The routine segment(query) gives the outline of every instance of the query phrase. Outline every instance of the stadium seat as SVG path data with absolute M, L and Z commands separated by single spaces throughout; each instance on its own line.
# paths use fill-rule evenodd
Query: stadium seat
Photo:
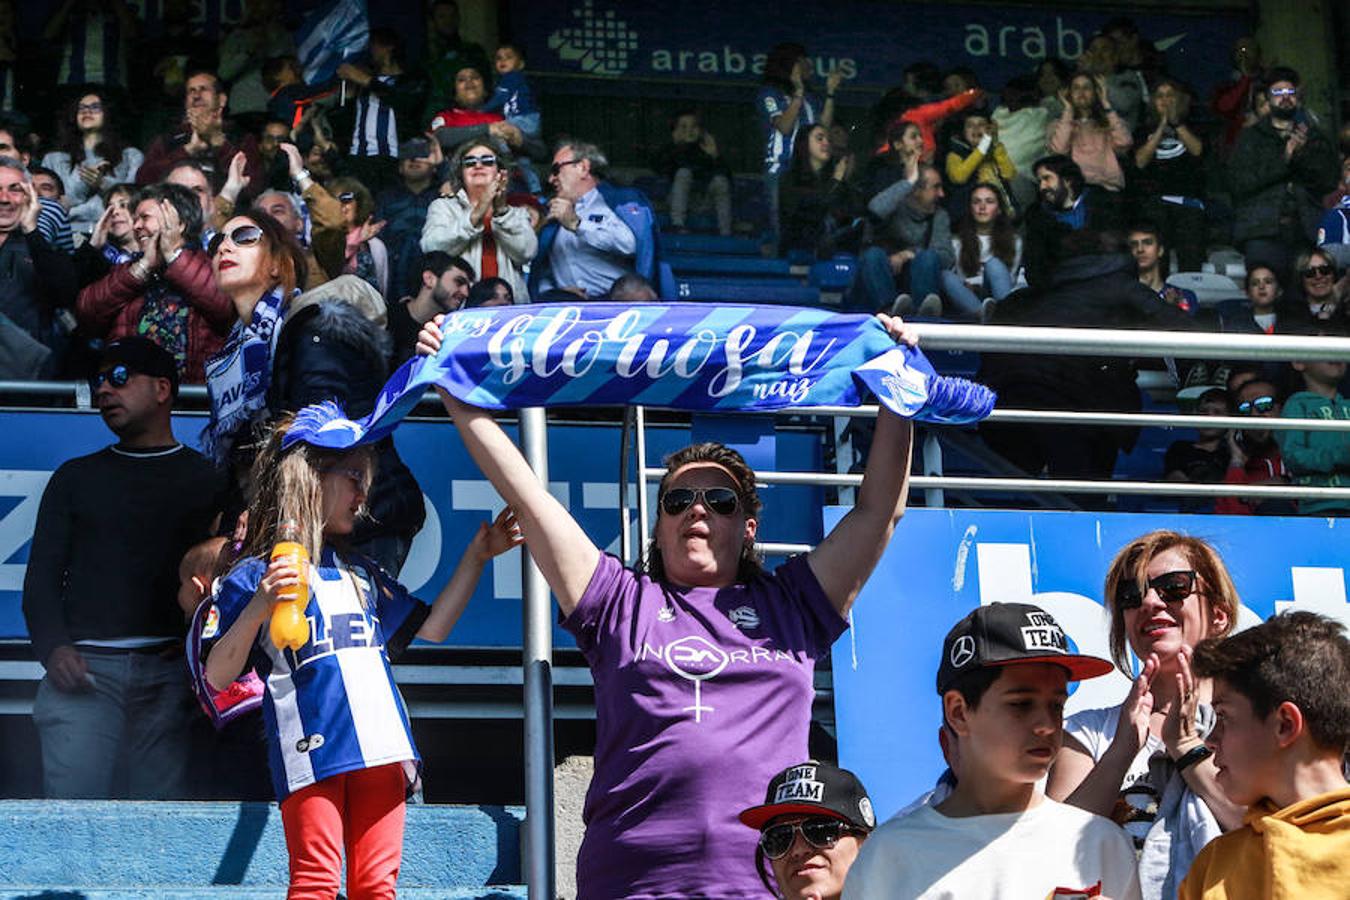
M 811 265 L 807 282 L 823 291 L 840 292 L 847 290 L 852 283 L 857 267 L 857 258 L 848 254 L 840 254 L 830 260 L 816 262 Z
M 759 243 L 748 238 L 701 234 L 663 234 L 663 249 L 668 254 L 716 255 L 723 256 L 760 256 L 760 248 Z
M 1243 290 L 1229 275 L 1205 272 L 1180 272 L 1172 275 L 1166 280 L 1167 284 L 1192 291 L 1196 297 L 1201 306 L 1214 306 L 1223 300 L 1243 297 Z
M 746 277 L 786 277 L 790 275 L 790 265 L 786 259 L 767 259 L 759 257 L 722 256 L 702 254 L 670 253 L 665 257 L 677 275 L 720 275 Z
M 791 279 L 732 279 L 701 277 L 676 277 L 676 298 L 683 301 L 745 303 L 818 306 L 821 299 L 819 289 L 801 283 Z

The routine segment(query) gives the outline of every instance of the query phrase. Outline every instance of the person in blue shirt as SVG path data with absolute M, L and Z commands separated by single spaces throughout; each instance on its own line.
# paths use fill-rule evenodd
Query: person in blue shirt
M 838 70 L 831 72 L 826 79 L 826 93 L 823 103 L 807 95 L 807 88 L 812 69 L 812 63 L 803 45 L 796 43 L 780 43 L 772 48 L 766 60 L 761 88 L 756 101 L 759 119 L 766 140 L 763 178 L 769 206 L 770 229 L 776 245 L 779 225 L 778 182 L 790 163 L 799 125 L 822 124 L 828 128 L 833 122 L 835 93 L 844 76 Z
M 502 44 L 497 50 L 494 57 L 494 66 L 498 74 L 498 81 L 491 96 L 481 109 L 485 111 L 500 113 L 511 124 L 530 137 L 540 138 L 542 125 L 540 112 L 524 71 L 526 64 L 523 51 L 517 44 Z M 517 155 L 517 160 L 530 192 L 536 194 L 542 193 L 542 184 L 528 156 Z
M 370 446 L 335 452 L 315 445 L 322 428 L 350 426 L 335 403 L 323 403 L 284 416 L 270 434 L 254 465 L 255 498 L 250 508 L 242 558 L 215 586 L 216 625 L 204 628 L 201 639 L 212 642 L 201 673 L 211 690 L 225 690 L 250 663 L 267 684 L 263 707 L 270 770 L 281 811 L 290 864 L 290 896 L 334 896 L 339 887 L 341 860 L 346 849 L 348 896 L 393 896 L 401 857 L 405 796 L 420 778 L 420 758 L 413 742 L 409 717 L 393 678 L 390 660 L 414 638 L 443 641 L 460 616 L 488 560 L 522 541 L 513 515 L 505 511 L 491 527 L 482 525 L 451 579 L 428 608 L 373 562 L 347 549 L 347 539 L 365 510 L 375 456 Z M 276 647 L 267 627 L 276 603 L 304 580 L 309 587 L 305 610 L 310 635 L 299 649 Z M 289 528 L 309 557 L 303 573 L 291 555 L 268 561 L 273 547 Z

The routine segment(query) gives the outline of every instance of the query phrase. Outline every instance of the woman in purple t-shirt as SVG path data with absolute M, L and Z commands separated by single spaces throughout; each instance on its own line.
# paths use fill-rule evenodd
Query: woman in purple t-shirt
M 487 412 L 441 394 L 471 457 L 515 512 L 531 552 L 558 600 L 565 627 L 574 635 L 594 674 L 597 715 L 595 770 L 583 813 L 587 829 L 577 863 L 578 900 L 651 897 L 762 898 L 765 892 L 752 864 L 756 835 L 738 824 L 737 812 L 756 803 L 764 785 L 777 772 L 806 756 L 815 662 L 845 629 L 847 612 L 880 557 L 906 504 L 912 432 L 910 422 L 882 409 L 856 505 L 815 549 L 765 574 L 754 550 L 760 508 L 754 473 L 737 452 L 718 444 L 698 444 L 672 455 L 658 491 L 658 517 L 645 573 L 626 569 L 617 558 L 601 552 L 567 511 L 537 479 L 513 442 Z M 420 335 L 418 353 L 432 353 L 440 346 L 439 320 L 432 320 Z M 914 345 L 915 337 L 899 318 L 879 316 L 896 339 Z

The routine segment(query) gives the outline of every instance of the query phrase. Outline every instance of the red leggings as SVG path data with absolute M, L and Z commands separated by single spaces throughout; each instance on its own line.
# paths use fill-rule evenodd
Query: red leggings
M 280 805 L 290 864 L 290 884 L 286 900 L 333 900 L 339 891 L 343 849 L 347 858 L 347 897 L 351 900 L 393 899 L 400 865 L 405 815 L 405 775 L 400 762 L 332 776 L 289 795 Z

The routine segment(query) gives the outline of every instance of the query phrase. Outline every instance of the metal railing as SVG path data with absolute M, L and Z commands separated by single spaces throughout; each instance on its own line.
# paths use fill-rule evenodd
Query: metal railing
M 1089 329 L 916 323 L 921 348 L 1020 354 L 1030 353 L 1131 358 L 1178 357 L 1189 359 L 1303 361 L 1334 359 L 1350 361 L 1350 338 L 1163 332 L 1120 329 Z M 945 490 L 1032 494 L 1143 495 L 1166 497 L 1350 500 L 1350 488 L 1285 485 L 1243 485 L 1182 482 L 918 475 L 910 477 L 911 489 L 928 491 L 930 498 Z M 995 409 L 988 418 L 991 422 L 1080 426 L 1226 428 L 1283 431 L 1350 432 L 1350 420 L 1034 410 Z M 647 485 L 662 478 L 665 469 L 645 465 L 645 410 L 636 408 L 637 494 L 639 537 L 637 556 L 644 552 L 649 540 Z M 852 488 L 860 484 L 863 476 L 846 472 L 818 473 L 758 471 L 757 483 Z M 838 417 L 876 417 L 877 405 L 853 407 L 826 406 L 783 409 L 774 415 Z M 767 555 L 798 553 L 811 549 L 810 545 L 772 542 L 757 545 Z M 622 527 L 627 528 L 631 511 L 625 499 L 620 512 Z

